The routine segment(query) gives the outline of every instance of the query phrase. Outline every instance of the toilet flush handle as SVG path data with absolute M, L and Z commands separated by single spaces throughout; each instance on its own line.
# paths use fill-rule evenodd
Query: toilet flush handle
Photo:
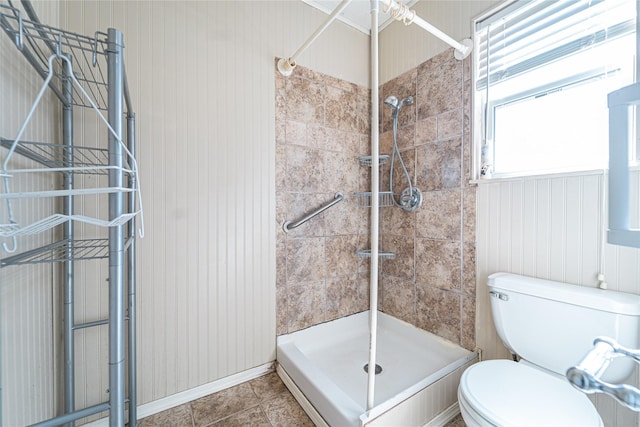
M 631 357 L 636 362 L 640 363 L 640 350 L 627 349 L 618 344 L 615 340 L 605 337 L 599 337 L 594 340 L 594 346 L 577 365 L 568 369 L 566 373 L 566 377 L 573 386 L 582 391 L 589 394 L 601 392 L 612 396 L 622 404 L 635 411 L 640 411 L 640 389 L 626 384 L 612 384 L 605 382 L 600 379 L 612 360 L 618 357 Z
M 503 301 L 508 301 L 509 299 L 509 298 L 508 294 L 503 293 L 495 291 L 490 291 L 489 294 L 492 297 L 497 298 Z

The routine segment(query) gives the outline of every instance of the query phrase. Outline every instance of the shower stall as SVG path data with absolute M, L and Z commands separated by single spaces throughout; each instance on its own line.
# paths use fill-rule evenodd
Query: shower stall
M 317 425 L 443 425 L 458 413 L 455 391 L 460 377 L 465 368 L 478 360 L 478 354 L 403 321 L 378 311 L 379 260 L 393 259 L 397 254 L 380 248 L 380 208 L 388 206 L 412 214 L 424 208 L 422 191 L 414 184 L 400 147 L 398 133 L 400 112 L 414 104 L 414 97 L 396 93 L 385 97 L 383 116 L 392 118 L 392 143 L 389 154 L 380 154 L 379 124 L 378 55 L 378 8 L 380 2 L 392 17 L 408 24 L 412 22 L 434 34 L 454 47 L 456 60 L 463 60 L 470 52 L 471 41 L 456 42 L 421 19 L 403 3 L 387 0 L 371 2 L 371 35 L 370 154 L 358 157 L 359 164 L 370 169 L 370 191 L 354 192 L 352 204 L 370 209 L 369 230 L 366 241 L 368 249 L 358 248 L 357 256 L 368 260 L 368 310 L 279 336 L 277 348 L 277 370 L 282 379 Z M 327 20 L 293 56 L 278 61 L 277 68 L 284 77 L 291 76 L 297 65 L 295 60 L 350 2 L 345 0 L 334 11 Z M 389 162 L 389 189 L 381 191 L 380 166 Z M 300 224 L 315 217 L 314 211 L 295 224 Z M 331 202 L 317 210 L 318 214 L 335 203 Z

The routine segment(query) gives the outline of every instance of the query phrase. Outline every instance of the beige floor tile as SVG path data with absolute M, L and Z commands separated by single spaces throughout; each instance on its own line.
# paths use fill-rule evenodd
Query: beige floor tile
M 452 420 L 445 425 L 445 427 L 466 427 L 466 425 L 461 415 L 462 414 L 459 414 Z
M 167 426 L 178 427 L 193 427 L 193 418 L 191 408 L 191 404 L 187 403 L 153 415 L 145 418 L 138 422 L 138 427 L 163 427 Z
M 266 375 L 236 386 L 140 420 L 138 424 L 141 427 L 190 427 L 197 426 L 220 427 L 314 427 L 314 425 L 294 398 L 284 385 L 276 373 L 272 373 Z M 459 415 L 447 423 L 445 427 L 465 427 L 464 419 Z
M 272 427 L 259 405 L 228 417 L 218 422 L 214 423 L 211 427 L 242 427 L 246 426 L 257 427 Z
M 267 417 L 273 427 L 314 427 L 313 423 L 290 393 L 286 393 L 267 401 L 261 403 L 261 406 Z
M 248 383 L 243 383 L 238 385 L 211 395 L 196 400 L 191 403 L 195 426 L 205 426 L 211 424 L 236 413 L 258 405 L 260 402 Z
M 261 402 L 288 392 L 286 387 L 276 373 L 273 372 L 250 381 L 249 383 L 252 389 Z

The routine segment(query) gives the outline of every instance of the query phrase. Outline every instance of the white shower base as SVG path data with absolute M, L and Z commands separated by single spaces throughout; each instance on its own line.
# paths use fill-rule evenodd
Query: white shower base
M 478 355 L 446 340 L 383 313 L 378 312 L 377 363 L 384 370 L 376 376 L 374 408 L 366 412 L 367 376 L 363 368 L 368 361 L 369 336 L 368 327 L 369 312 L 367 311 L 278 337 L 277 344 L 278 373 L 315 422 L 331 426 L 355 426 L 400 425 L 407 426 L 442 425 L 458 413 L 456 391 L 462 371 L 478 360 Z

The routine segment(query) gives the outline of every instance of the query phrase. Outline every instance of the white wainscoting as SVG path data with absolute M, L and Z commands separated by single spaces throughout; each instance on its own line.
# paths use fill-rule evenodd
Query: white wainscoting
M 55 410 L 59 402 L 56 386 L 56 375 L 60 360 L 51 349 L 58 348 L 54 327 L 62 312 L 62 306 L 51 301 L 59 301 L 57 267 L 51 264 L 37 264 L 27 267 L 8 267 L 0 269 L 0 355 L 1 425 L 12 426 L 31 424 L 51 415 Z M 22 125 L 43 82 L 42 78 L 31 67 L 3 31 L 0 35 L 0 136 L 13 141 Z M 44 96 L 22 138 L 28 141 L 60 142 L 60 127 L 55 125 L 61 111 L 56 98 L 50 93 Z M 13 201 L 14 217 L 24 224 L 48 216 L 55 208 L 55 199 L 35 199 L 27 201 Z M 16 174 L 10 179 L 11 191 L 33 191 L 51 188 L 59 182 L 56 174 L 46 173 L 30 179 L 21 174 Z M 54 232 L 49 231 L 36 236 L 18 237 L 18 252 L 45 245 L 54 241 Z M 37 2 L 34 6 L 42 19 L 54 25 L 58 24 L 59 6 L 57 2 Z M 9 168 L 31 168 L 39 165 L 15 154 L 9 162 Z M 8 223 L 6 200 L 0 202 L 0 223 Z M 0 162 L 4 161 L 7 150 L 0 147 Z M 0 244 L 5 243 L 12 247 L 11 239 L 0 239 Z M 11 256 L 0 247 L 0 258 Z
M 606 219 L 602 206 L 606 177 L 600 172 L 530 177 L 480 182 L 477 195 L 477 341 L 486 359 L 511 357 L 496 335 L 491 316 L 486 280 L 491 273 L 502 271 L 593 287 L 597 286 L 597 275 L 603 267 L 609 289 L 640 295 L 640 250 L 604 244 L 604 255 L 601 246 Z M 607 426 L 638 426 L 638 414 L 623 408 L 607 396 L 599 395 L 593 399 Z M 634 170 L 632 177 L 635 198 L 632 204 L 632 217 L 638 219 L 639 172 Z M 637 371 L 631 379 L 638 385 Z

